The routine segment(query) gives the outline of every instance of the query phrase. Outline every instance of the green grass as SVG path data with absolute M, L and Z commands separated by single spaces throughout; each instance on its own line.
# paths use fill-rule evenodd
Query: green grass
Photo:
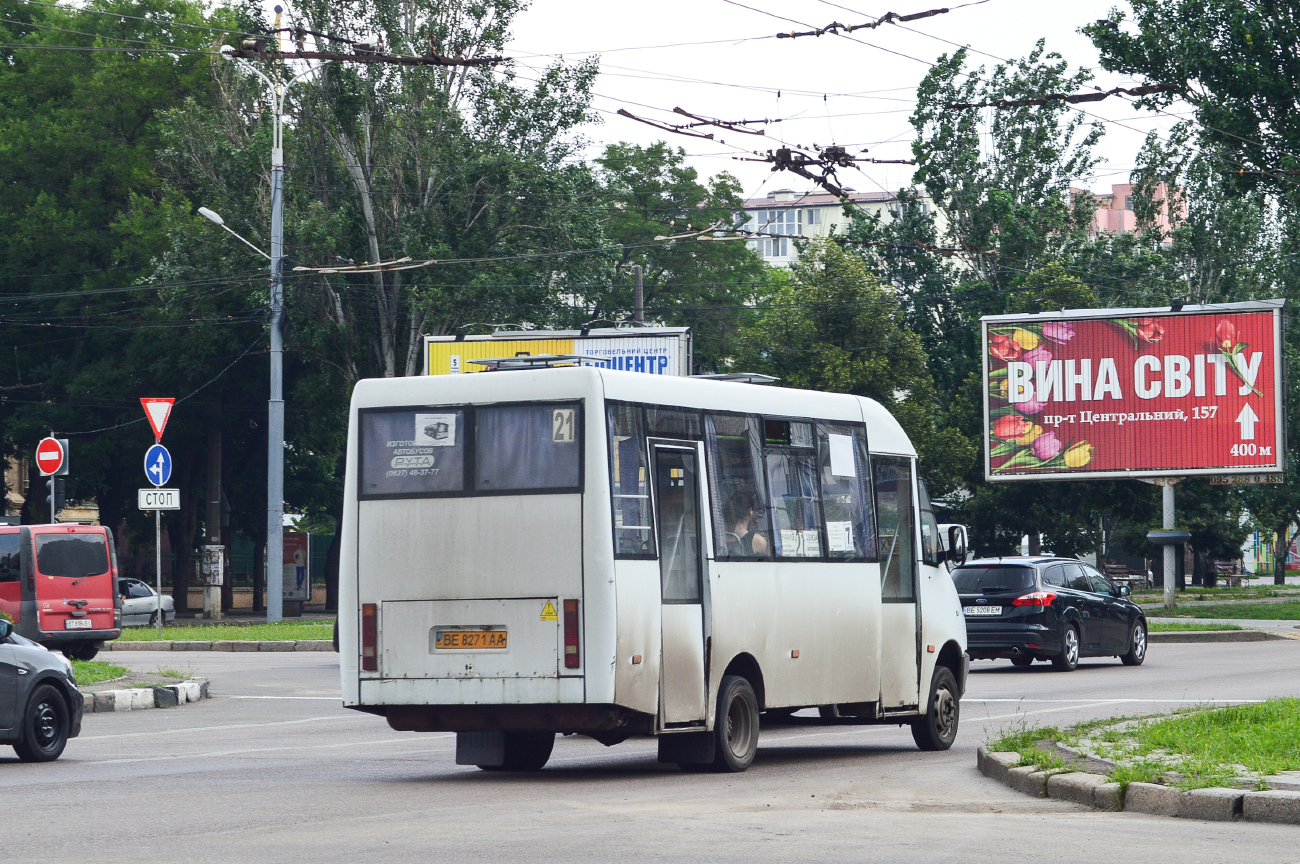
M 1293 586 L 1290 591 L 1284 592 L 1280 586 L 1260 586 L 1262 587 L 1214 588 L 1191 587 L 1176 594 L 1179 602 L 1191 601 L 1208 602 L 1227 600 L 1252 600 L 1292 595 L 1295 590 Z M 1160 603 L 1163 598 L 1163 591 L 1159 589 L 1134 591 L 1130 598 L 1139 603 Z
M 1300 600 L 1292 600 L 1284 602 L 1229 605 L 1197 604 L 1181 604 L 1169 612 L 1160 614 L 1173 617 L 1266 620 L 1300 620 Z
M 1190 622 L 1148 622 L 1149 631 L 1153 633 L 1164 632 L 1193 632 L 1235 630 L 1244 630 L 1241 626 L 1229 624 L 1213 624 Z
M 1300 698 L 1278 698 L 1259 703 L 1221 708 L 1191 708 L 1168 715 L 1142 718 L 1120 717 L 1091 721 L 1063 730 L 1052 727 L 1030 727 L 1023 723 L 986 744 L 989 750 L 1021 753 L 1020 765 L 1036 765 L 1043 769 L 1064 767 L 1059 755 L 1038 750 L 1034 743 L 1045 739 L 1070 744 L 1087 737 L 1090 751 L 1119 763 L 1108 779 L 1125 787 L 1132 782 L 1165 782 L 1183 789 L 1239 785 L 1239 765 L 1263 778 L 1283 771 L 1300 770 Z
M 78 685 L 88 685 L 122 677 L 128 674 L 128 670 L 124 667 L 113 665 L 107 662 L 91 660 L 92 661 L 71 660 L 75 677 Z
M 171 625 L 163 627 L 161 639 L 165 641 L 266 641 L 289 640 L 328 640 L 332 638 L 333 620 L 323 621 L 287 622 L 241 626 L 214 625 L 210 626 L 183 626 Z M 133 628 L 124 632 L 121 641 L 156 641 L 160 638 L 156 628 Z

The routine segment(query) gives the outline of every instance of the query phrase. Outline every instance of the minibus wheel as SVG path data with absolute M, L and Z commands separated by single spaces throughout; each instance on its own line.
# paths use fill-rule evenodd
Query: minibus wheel
M 74 643 L 62 649 L 62 653 L 67 657 L 74 660 L 88 661 L 93 659 L 98 653 L 103 643 L 98 641 L 86 642 Z
M 944 666 L 937 666 L 933 676 L 926 713 L 912 722 L 911 727 L 914 740 L 920 749 L 926 751 L 945 751 L 951 747 L 957 734 L 960 714 L 959 689 L 951 670 Z
M 751 764 L 756 754 L 760 723 L 757 697 L 750 683 L 744 677 L 729 675 L 723 677 L 719 692 L 714 734 L 716 739 L 714 768 L 718 771 L 736 773 L 745 771 Z

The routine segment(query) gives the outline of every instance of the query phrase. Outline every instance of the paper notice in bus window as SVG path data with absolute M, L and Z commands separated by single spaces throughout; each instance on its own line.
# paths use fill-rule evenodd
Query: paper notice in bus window
M 799 532 L 792 529 L 782 529 L 779 531 L 780 541 L 780 547 L 779 554 L 783 557 L 797 557 L 800 555 L 799 548 Z
M 454 447 L 456 442 L 456 414 L 420 414 L 416 413 L 415 421 L 414 444 L 421 446 Z
M 828 551 L 833 553 L 854 551 L 853 536 L 853 523 L 849 521 L 827 521 Z
M 820 536 L 818 530 L 799 531 L 801 543 L 801 556 L 817 558 L 821 557 Z
M 830 466 L 832 475 L 842 477 L 856 477 L 856 472 L 853 442 L 853 437 L 849 435 L 830 434 L 828 437 Z

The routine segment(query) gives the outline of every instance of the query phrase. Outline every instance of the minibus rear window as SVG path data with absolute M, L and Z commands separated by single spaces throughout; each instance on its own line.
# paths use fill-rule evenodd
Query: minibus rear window
M 433 493 L 455 493 L 464 491 L 465 440 L 464 411 L 460 409 L 423 408 L 392 411 L 369 411 L 359 414 L 361 467 L 359 493 L 363 497 L 416 497 Z
M 577 404 L 516 405 L 477 408 L 476 412 L 475 489 L 480 492 L 499 492 L 523 490 L 577 490 L 580 484 L 580 466 L 581 413 Z
M 41 575 L 77 578 L 108 573 L 107 547 L 103 534 L 41 534 L 36 537 L 37 570 Z

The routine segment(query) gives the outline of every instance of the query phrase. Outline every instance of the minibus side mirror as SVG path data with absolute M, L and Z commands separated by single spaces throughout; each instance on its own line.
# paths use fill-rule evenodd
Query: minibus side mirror
M 949 527 L 948 534 L 948 558 L 955 566 L 963 564 L 967 560 L 966 534 L 963 526 L 954 525 Z
M 0 641 L 7 640 L 12 633 L 13 627 L 9 620 L 0 618 Z

